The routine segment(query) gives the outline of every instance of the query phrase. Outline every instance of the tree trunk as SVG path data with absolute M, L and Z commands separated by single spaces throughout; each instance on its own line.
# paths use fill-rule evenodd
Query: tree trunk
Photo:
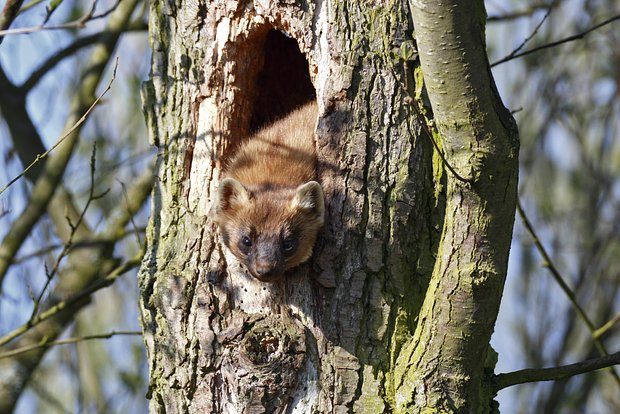
M 484 8 L 461 10 L 444 4 L 431 7 L 439 10 L 439 33 L 404 1 L 385 5 L 361 5 L 356 1 L 218 2 L 153 2 L 151 12 L 152 76 L 143 89 L 147 121 L 153 143 L 159 147 L 158 178 L 153 194 L 147 253 L 140 275 L 142 322 L 149 356 L 151 412 L 243 413 L 412 412 L 434 409 L 449 412 L 490 411 L 493 394 L 484 364 L 504 282 L 515 205 L 517 143 L 512 121 L 495 92 L 483 47 Z M 279 283 L 261 283 L 243 273 L 223 248 L 209 213 L 223 165 L 248 133 L 283 115 L 310 98 L 320 105 L 316 136 L 320 180 L 327 200 L 326 224 L 316 244 L 313 258 Z M 449 31 L 451 39 L 435 57 L 431 50 Z M 415 22 L 421 53 L 421 66 L 412 35 Z M 457 74 L 443 73 L 437 59 Z M 460 38 L 460 31 L 468 32 L 466 42 L 451 41 Z

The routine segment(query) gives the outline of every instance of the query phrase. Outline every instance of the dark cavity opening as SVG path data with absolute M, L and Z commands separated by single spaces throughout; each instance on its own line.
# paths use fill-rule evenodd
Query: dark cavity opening
M 263 66 L 257 75 L 255 87 L 255 101 L 253 107 L 249 130 L 253 132 L 285 115 L 305 103 L 316 98 L 316 93 L 310 78 L 308 61 L 301 52 L 297 41 L 277 30 L 273 29 L 267 32 L 262 48 L 264 59 Z

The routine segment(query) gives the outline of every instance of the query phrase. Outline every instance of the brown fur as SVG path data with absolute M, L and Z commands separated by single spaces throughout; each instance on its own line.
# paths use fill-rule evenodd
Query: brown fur
M 218 225 L 225 245 L 248 269 L 253 276 L 262 281 L 273 281 L 282 275 L 285 271 L 306 261 L 311 255 L 316 236 L 324 221 L 324 206 L 323 193 L 319 184 L 314 181 L 316 170 L 316 159 L 313 136 L 317 113 L 316 104 L 311 102 L 255 134 L 238 150 L 225 174 L 226 178 L 221 181 L 215 206 L 215 220 Z

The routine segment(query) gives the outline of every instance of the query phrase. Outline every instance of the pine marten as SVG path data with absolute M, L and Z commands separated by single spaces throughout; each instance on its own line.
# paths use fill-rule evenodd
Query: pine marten
M 318 233 L 324 222 L 324 196 L 320 184 L 315 181 L 317 161 L 314 144 L 314 131 L 318 110 L 315 102 L 305 105 L 256 133 L 242 145 L 232 159 L 218 188 L 214 209 L 214 220 L 218 226 L 225 246 L 233 253 L 255 278 L 265 282 L 278 280 L 287 270 L 309 260 Z

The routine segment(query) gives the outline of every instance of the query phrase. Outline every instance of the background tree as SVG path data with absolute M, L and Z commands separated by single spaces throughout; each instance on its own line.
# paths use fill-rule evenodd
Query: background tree
M 131 0 L 120 3 L 54 2 L 47 5 L 8 0 L 0 17 L 1 34 L 0 101 L 3 162 L 0 229 L 0 280 L 1 284 L 0 309 L 0 412 L 119 412 L 144 411 L 144 369 L 141 340 L 136 335 L 135 294 L 128 294 L 136 284 L 128 277 L 93 301 L 93 294 L 139 264 L 145 214 L 135 216 L 151 190 L 152 174 L 144 158 L 146 146 L 137 97 L 130 92 L 132 83 L 135 92 L 140 67 L 145 68 L 145 28 L 143 5 Z M 125 51 L 116 49 L 124 32 L 141 31 L 140 38 L 123 40 Z M 60 347 L 43 359 L 57 339 L 74 344 Z M 27 165 L 26 177 L 4 188 Z M 139 52 L 139 59 L 129 57 L 127 47 Z M 114 337 L 104 343 L 87 340 Z M 33 32 L 28 38 L 18 33 Z M 118 335 L 132 333 L 133 338 Z
M 494 67 L 494 72 L 508 77 L 504 94 L 515 111 L 522 141 L 520 195 L 524 210 L 549 257 L 541 262 L 540 252 L 521 219 L 517 219 L 512 254 L 515 271 L 507 280 L 505 318 L 500 314 L 498 326 L 513 330 L 521 338 L 504 355 L 513 362 L 512 368 L 555 366 L 599 356 L 602 349 L 617 353 L 620 278 L 618 249 L 620 239 L 619 178 L 619 89 L 620 57 L 617 46 L 620 5 L 617 1 L 589 2 L 578 5 L 574 2 L 548 2 L 530 10 L 525 4 L 518 7 L 518 19 L 497 1 L 490 14 L 497 23 L 490 25 L 489 39 L 494 39 L 491 61 L 499 61 L 514 51 L 520 53 L 539 48 L 544 49 Z M 620 408 L 618 377 L 606 370 L 552 382 L 526 385 L 514 388 L 514 409 L 520 412 L 617 412 Z M 531 40 L 515 51 L 523 40 L 515 38 L 511 44 L 499 41 L 515 31 L 523 32 Z M 550 266 L 561 276 L 574 300 L 568 297 L 550 271 Z

